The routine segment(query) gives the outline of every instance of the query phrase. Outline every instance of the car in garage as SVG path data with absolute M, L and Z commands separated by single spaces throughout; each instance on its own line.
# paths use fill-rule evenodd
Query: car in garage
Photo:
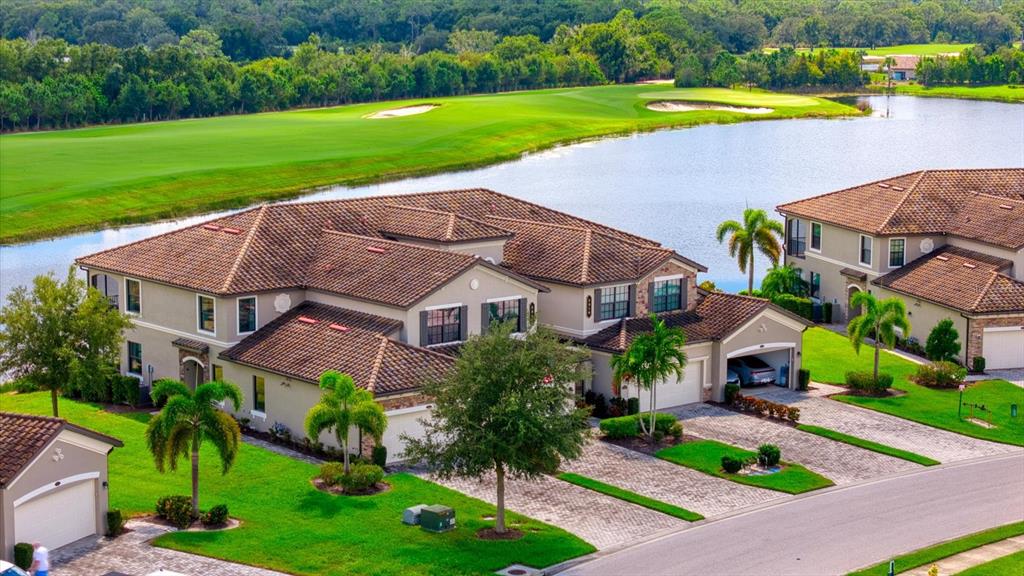
M 744 356 L 737 358 L 729 359 L 728 364 L 728 370 L 737 374 L 739 378 L 741 386 L 745 387 L 772 384 L 776 382 L 778 375 L 777 370 L 756 356 Z
M 17 566 L 5 561 L 0 560 L 0 576 L 29 576 L 26 572 Z

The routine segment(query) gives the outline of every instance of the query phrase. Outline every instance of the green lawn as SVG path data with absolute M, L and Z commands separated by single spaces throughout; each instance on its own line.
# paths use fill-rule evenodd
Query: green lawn
M 908 44 L 871 48 L 838 47 L 837 50 L 857 50 L 864 51 L 867 55 L 872 56 L 905 55 L 929 55 L 959 53 L 973 46 L 973 44 L 953 43 L 935 43 L 933 44 Z M 798 49 L 799 52 L 810 52 L 810 48 L 803 47 Z M 772 47 L 765 50 L 775 50 Z
M 563 530 L 512 513 L 510 521 L 527 534 L 519 541 L 486 541 L 475 538 L 477 529 L 494 524 L 482 518 L 495 512 L 493 506 L 405 473 L 388 476 L 392 490 L 372 497 L 342 497 L 323 493 L 311 487 L 310 480 L 317 472 L 316 467 L 244 443 L 232 471 L 221 477 L 213 448 L 206 445 L 201 456 L 201 505 L 205 508 L 226 502 L 232 515 L 243 520 L 242 528 L 221 532 L 174 533 L 158 538 L 156 545 L 299 574 L 394 574 L 486 574 L 515 562 L 541 567 L 592 552 L 595 548 Z M 148 414 L 119 415 L 100 411 L 97 406 L 61 399 L 60 414 L 71 421 L 120 438 L 126 444 L 109 456 L 110 506 L 134 513 L 149 513 L 160 495 L 189 493 L 190 479 L 187 464 L 176 473 L 158 474 L 142 439 Z M 444 534 L 433 534 L 400 523 L 403 508 L 421 503 L 450 505 L 456 510 L 458 529 Z M 49 414 L 49 394 L 0 395 L 0 410 Z
M 631 491 L 598 481 L 588 477 L 572 473 L 560 473 L 557 477 L 562 480 L 591 490 L 675 517 L 690 522 L 705 519 L 702 515 L 683 508 L 641 495 Z
M 991 543 L 1024 534 L 1024 522 L 1017 522 L 969 535 L 915 551 L 895 558 L 897 573 L 905 572 L 918 567 L 933 563 L 944 558 Z M 846 576 L 878 576 L 886 574 L 889 560 L 877 564 L 849 574 Z M 1015 572 L 995 572 L 999 574 L 1012 574 Z
M 1024 574 L 1024 550 L 1022 550 L 973 567 L 958 573 L 958 576 L 996 576 L 1019 575 Z
M 826 428 L 809 425 L 798 425 L 797 429 L 813 434 L 883 454 L 910 461 L 925 466 L 931 466 L 939 464 L 940 462 L 918 454 L 850 435 Z
M 918 84 L 898 84 L 893 87 L 897 94 L 930 97 L 938 97 L 1000 101 L 1014 103 L 1024 102 L 1024 85 L 960 86 L 945 86 L 925 87 Z M 874 86 L 873 88 L 881 90 L 885 86 Z
M 916 364 L 884 350 L 881 355 L 880 370 L 892 374 L 894 378 L 893 387 L 907 393 L 903 395 L 878 398 L 855 396 L 834 396 L 836 400 L 887 413 L 932 426 L 983 439 L 1024 446 L 1024 389 L 1002 380 L 993 380 L 971 383 L 963 395 L 964 402 L 984 405 L 990 412 L 994 428 L 985 428 L 958 417 L 959 394 L 957 390 L 943 390 L 926 388 L 912 383 L 907 378 L 916 372 Z M 812 381 L 843 384 L 846 371 L 872 369 L 873 350 L 869 345 L 862 346 L 860 356 L 856 354 L 846 337 L 822 328 L 811 328 L 804 333 L 803 367 L 810 370 Z M 1016 403 L 1022 410 L 1015 419 L 1010 417 L 1010 405 Z M 964 415 L 970 409 L 964 407 Z
M 798 117 L 857 115 L 857 109 L 824 99 L 753 91 L 708 88 L 680 89 L 651 85 L 615 85 L 365 104 L 338 107 L 0 136 L 0 242 L 5 243 L 100 227 L 247 205 L 256 201 L 291 196 L 311 187 L 335 184 L 350 185 L 472 167 L 517 158 L 523 153 L 582 139 L 668 127 Z M 773 108 L 773 114 L 759 115 L 707 110 L 677 113 L 652 112 L 644 106 L 651 98 L 694 100 Z M 364 118 L 371 112 L 426 102 L 442 105 L 424 114 L 386 119 Z
M 665 460 L 739 483 L 795 494 L 811 491 L 833 485 L 832 481 L 799 465 L 783 461 L 784 469 L 778 473 L 762 476 L 748 476 L 726 473 L 721 467 L 721 457 L 728 455 L 740 458 L 755 456 L 754 452 L 730 445 L 711 440 L 701 440 L 677 445 L 660 450 L 654 455 Z

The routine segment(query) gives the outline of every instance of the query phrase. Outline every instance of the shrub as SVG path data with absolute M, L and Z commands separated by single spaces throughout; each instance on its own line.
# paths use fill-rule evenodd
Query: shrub
M 609 416 L 607 403 L 604 394 L 597 394 L 593 403 L 594 408 L 593 412 L 593 416 L 600 419 L 606 418 Z
M 107 529 L 106 536 L 115 537 L 121 534 L 124 530 L 126 520 L 120 509 L 109 509 L 106 514 L 106 523 Z
M 726 384 L 724 394 L 725 392 L 725 403 L 730 405 L 735 403 L 737 397 L 740 393 L 740 385 L 729 383 L 731 384 Z
M 344 474 L 344 464 L 340 462 L 326 462 L 320 466 L 319 478 L 327 485 L 332 486 L 339 484 Z
M 976 356 L 972 358 L 972 371 L 975 372 L 980 373 L 985 371 L 986 361 L 984 357 L 980 356 Z
M 608 415 L 614 417 L 625 416 L 628 412 L 628 408 L 627 401 L 620 397 L 614 397 L 609 400 Z
M 24 570 L 28 570 L 32 563 L 32 558 L 34 550 L 32 544 L 21 542 L 14 545 L 14 564 L 16 565 Z
M 684 431 L 682 423 L 677 421 L 671 425 L 667 433 L 677 441 L 681 439 Z
M 271 428 L 269 429 L 269 433 L 276 438 L 283 440 L 287 442 L 291 439 L 291 432 L 287 425 L 279 422 L 275 422 Z
M 383 445 L 375 445 L 372 450 L 371 459 L 372 463 L 382 468 L 387 464 L 387 448 Z
M 601 431 L 609 438 L 626 438 L 636 436 L 641 432 L 639 418 L 645 418 L 645 424 L 648 422 L 649 414 L 636 414 L 633 415 L 610 418 L 601 421 L 600 426 Z M 673 424 L 677 423 L 677 418 L 671 414 L 657 413 L 655 416 L 655 430 L 661 432 L 662 436 L 671 433 L 671 428 Z
M 758 451 L 758 461 L 763 467 L 768 467 L 777 465 L 781 459 L 781 450 L 775 445 L 766 443 L 759 446 Z
M 375 486 L 378 482 L 382 481 L 384 474 L 381 467 L 371 464 L 356 464 L 351 467 L 350 474 L 341 476 L 341 483 L 347 493 L 363 492 Z
M 627 415 L 633 415 L 639 413 L 639 398 L 629 398 L 627 401 Z
M 187 528 L 193 522 L 191 503 L 191 497 L 180 495 L 174 495 L 172 496 L 165 496 L 158 499 L 156 510 L 157 515 L 180 529 Z
M 846 385 L 852 389 L 871 395 L 884 395 L 891 386 L 893 379 L 891 375 L 884 373 L 879 373 L 877 381 L 871 372 L 850 371 L 846 373 Z
M 925 345 L 925 351 L 928 359 L 934 361 L 951 361 L 955 360 L 961 349 L 961 345 L 959 341 L 959 335 L 951 319 L 947 318 L 937 323 L 930 332 Z
M 832 323 L 833 313 L 833 304 L 830 302 L 824 302 L 822 306 L 823 312 L 822 316 L 823 322 L 828 323 Z
M 937 361 L 930 364 L 919 366 L 915 375 L 911 377 L 911 380 L 920 385 L 932 388 L 954 388 L 963 383 L 967 373 L 966 369 L 952 362 L 944 361 Z
M 654 443 L 659 443 L 663 441 L 666 435 L 664 431 L 656 428 L 652 435 Z
M 226 525 L 228 518 L 228 508 L 225 504 L 220 504 L 215 506 L 205 513 L 203 515 L 201 520 L 203 525 L 209 527 L 214 527 Z
M 789 420 L 794 422 L 798 422 L 800 417 L 800 409 L 796 407 L 787 407 L 787 412 L 786 416 Z
M 808 298 L 795 296 L 791 294 L 780 294 L 772 298 L 772 302 L 782 308 L 792 312 L 809 320 L 813 320 L 813 302 Z
M 798 389 L 804 391 L 808 390 L 810 381 L 810 370 L 802 368 L 798 372 Z
M 743 459 L 736 458 L 726 455 L 721 458 L 721 467 L 728 473 L 735 474 L 741 470 L 744 464 Z
M 133 407 L 137 406 L 139 401 L 140 395 L 139 390 L 140 382 L 137 378 L 118 374 L 112 378 L 112 401 L 116 403 L 126 404 Z

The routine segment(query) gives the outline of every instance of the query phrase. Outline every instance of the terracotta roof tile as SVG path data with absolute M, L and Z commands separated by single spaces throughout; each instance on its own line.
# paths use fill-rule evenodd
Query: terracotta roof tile
M 100 440 L 116 447 L 124 446 L 118 439 L 71 424 L 62 419 L 6 412 L 0 412 L 0 483 L 0 487 L 5 487 L 65 428 Z
M 511 232 L 479 220 L 455 213 L 408 206 L 390 205 L 386 209 L 384 222 L 380 226 L 380 233 L 386 236 L 392 236 L 402 239 L 406 238 L 428 240 L 447 243 L 504 238 L 511 237 Z

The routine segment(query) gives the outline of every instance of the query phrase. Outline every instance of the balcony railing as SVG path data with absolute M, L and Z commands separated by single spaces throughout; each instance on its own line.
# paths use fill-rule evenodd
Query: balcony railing
M 115 294 L 111 295 L 107 295 L 106 298 L 107 298 L 111 308 L 115 309 L 119 309 L 119 295 Z

